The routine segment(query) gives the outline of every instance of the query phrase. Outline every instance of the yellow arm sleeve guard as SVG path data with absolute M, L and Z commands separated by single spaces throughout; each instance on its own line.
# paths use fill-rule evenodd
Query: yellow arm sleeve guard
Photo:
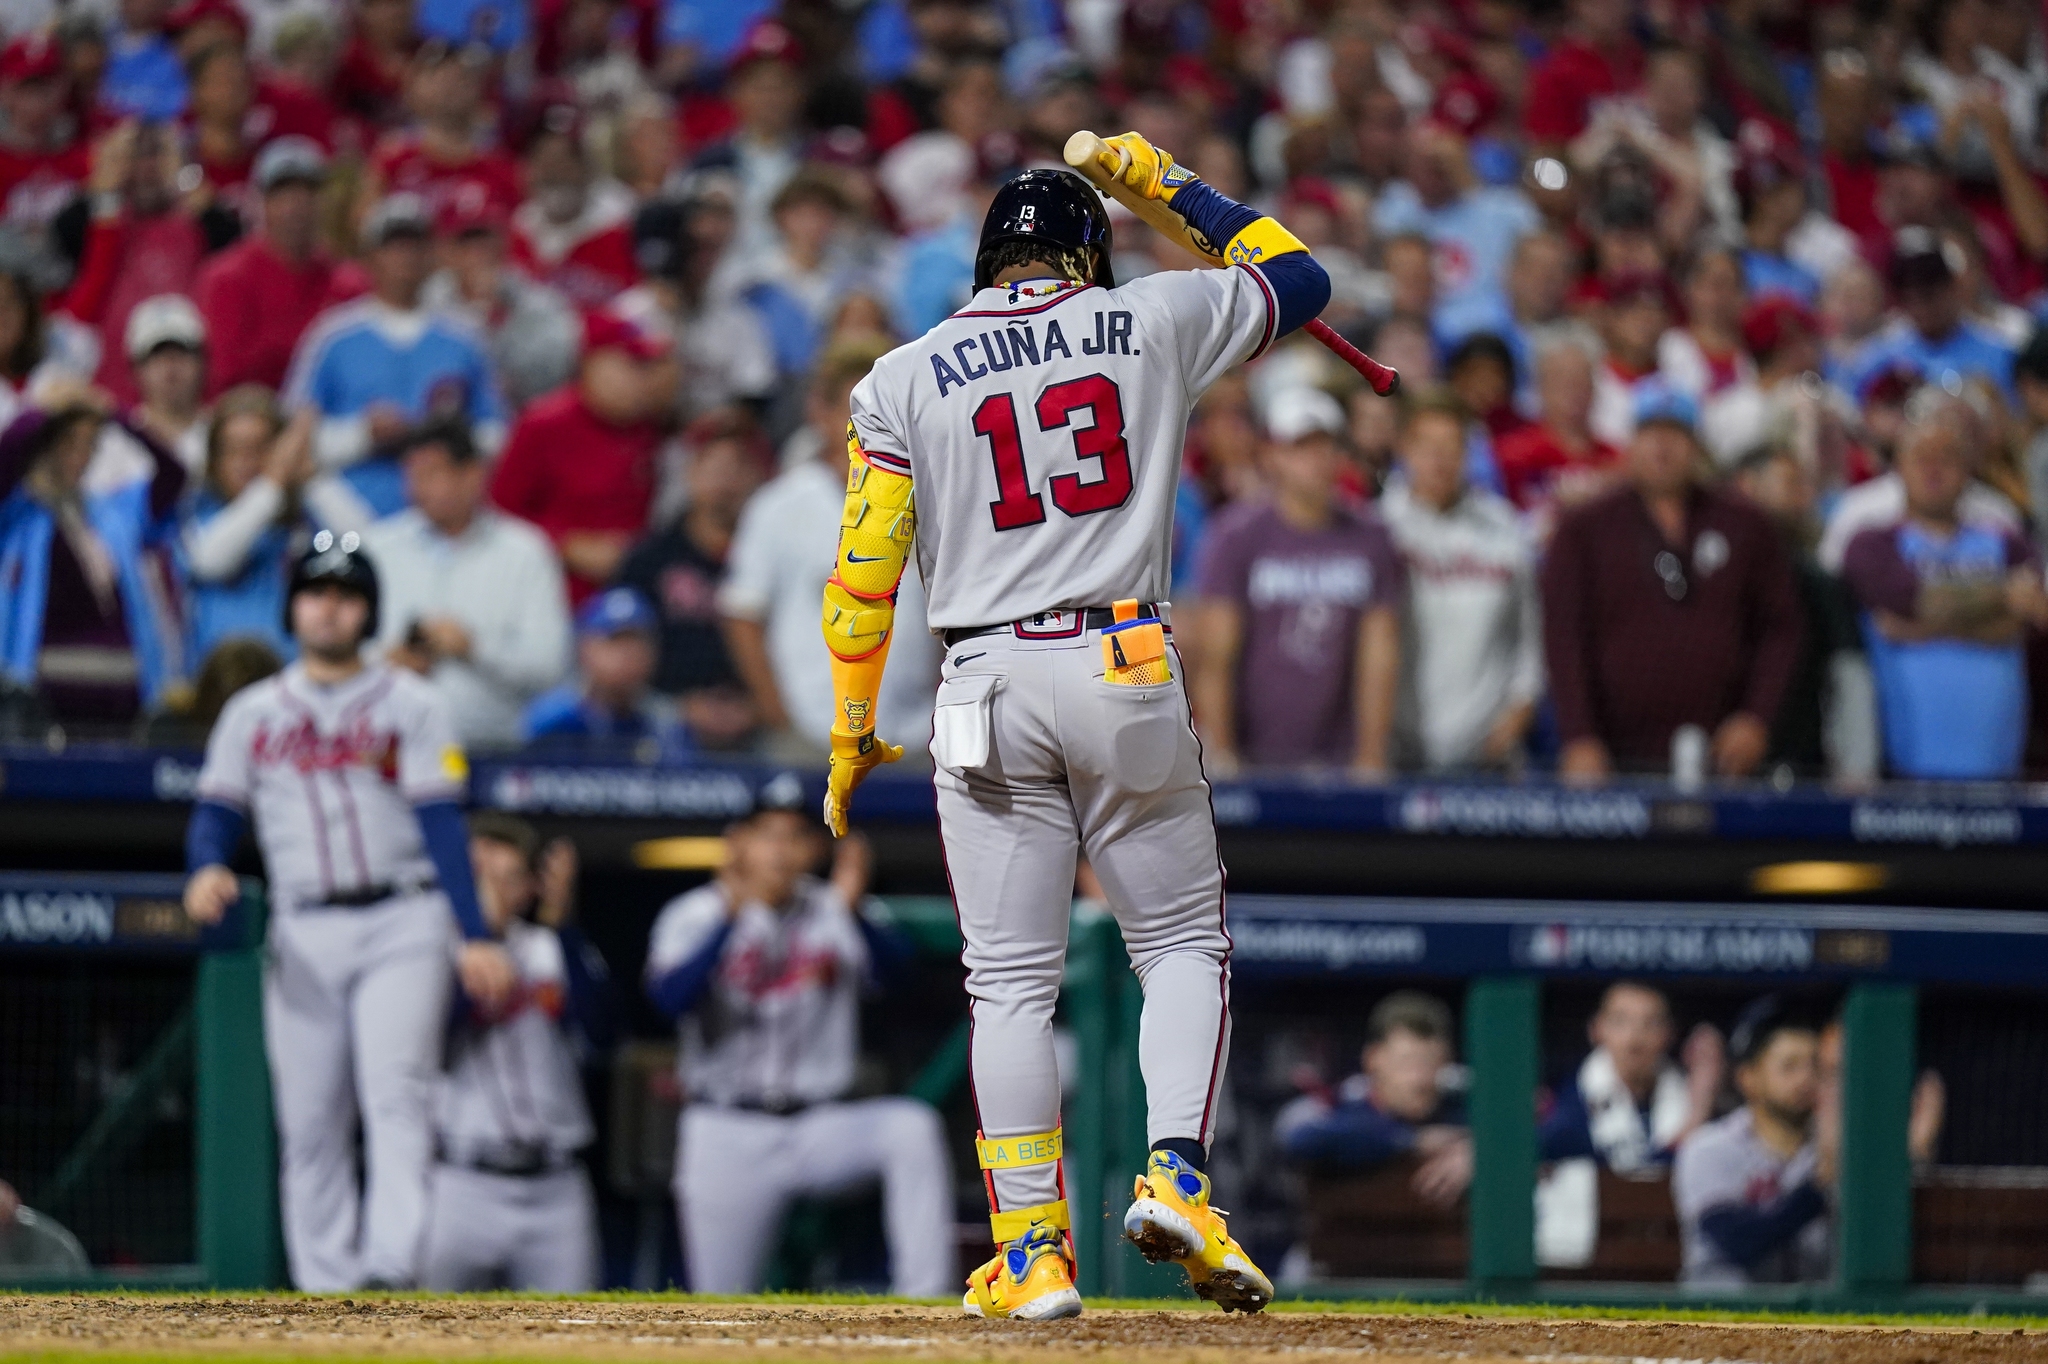
M 849 477 L 834 574 L 824 589 L 822 623 L 838 702 L 834 734 L 853 737 L 872 733 L 876 699 L 893 630 L 895 593 L 914 539 L 913 485 L 910 477 L 870 464 L 848 424 Z
M 1292 252 L 1306 250 L 1305 245 L 1272 217 L 1261 217 L 1248 225 L 1231 240 L 1225 249 L 1224 258 L 1231 264 L 1252 264 Z

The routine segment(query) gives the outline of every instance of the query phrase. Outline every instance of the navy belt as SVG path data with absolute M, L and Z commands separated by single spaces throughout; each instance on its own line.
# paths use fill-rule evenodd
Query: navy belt
M 1031 618 L 1018 621 L 980 627 L 964 627 L 946 630 L 941 637 L 948 650 L 961 642 L 1005 632 L 1012 632 L 1020 638 L 1054 638 L 1058 636 L 1037 631 L 1038 622 Z M 1092 630 L 1102 630 L 1115 623 L 1113 609 L 1109 607 L 1072 608 L 1068 613 L 1078 617 L 1078 623 L 1071 632 L 1076 635 Z M 1156 603 L 1139 603 L 1137 610 L 1138 617 L 1159 617 L 1160 609 Z
M 442 1163 L 473 1171 L 515 1178 L 532 1178 L 557 1173 L 575 1167 L 576 1161 L 574 1154 L 555 1152 L 539 1144 L 527 1143 L 514 1143 L 505 1147 L 473 1153 L 464 1158 L 453 1158 L 443 1151 Z
M 339 908 L 366 908 L 397 897 L 427 893 L 439 889 L 437 880 L 428 880 L 404 884 L 380 883 L 331 892 L 317 901 L 308 902 L 304 907 L 308 909 Z
M 797 1115 L 818 1103 L 829 1102 L 824 1100 L 809 1100 L 779 1096 L 764 1098 L 743 1098 L 709 1101 L 711 1106 L 781 1117 Z

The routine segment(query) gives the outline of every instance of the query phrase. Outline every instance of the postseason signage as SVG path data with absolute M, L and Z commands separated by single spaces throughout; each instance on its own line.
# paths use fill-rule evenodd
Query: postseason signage
M 1986 985 L 2036 985 L 2048 976 L 2048 914 L 1860 907 L 1770 907 L 1676 904 L 1615 905 L 1592 903 L 1234 896 L 1227 902 L 1234 970 L 1251 978 L 1335 974 L 1470 975 L 1506 972 L 1588 976 L 1687 976 L 1777 980 L 1873 978 Z
M 179 954 L 240 945 L 243 930 L 237 908 L 220 924 L 203 930 L 185 916 L 181 903 L 183 878 L 175 875 L 0 874 L 0 951 L 26 949 L 108 950 Z
M 1921 846 L 1947 849 L 2048 844 L 2048 789 L 2034 786 L 1891 787 L 1866 797 L 1842 798 L 1819 788 L 1733 788 L 1689 796 L 1656 782 L 1626 782 L 1593 791 L 1540 782 L 1405 783 L 1362 787 L 1335 777 L 1271 776 L 1215 785 L 1212 802 L 1219 824 L 1231 829 L 1332 830 L 1366 834 L 1611 843 L 1632 841 L 1787 840 L 1870 846 Z M 473 755 L 471 798 L 480 807 L 547 815 L 723 821 L 747 810 L 754 791 L 780 769 L 763 764 L 642 762 L 629 755 L 556 757 Z M 185 803 L 195 798 L 198 754 L 107 746 L 75 746 L 59 755 L 42 749 L 0 749 L 0 802 L 100 801 Z M 863 820 L 928 824 L 936 817 L 929 773 L 883 768 L 862 785 L 860 810 Z M 822 798 L 823 774 L 806 772 L 806 788 Z

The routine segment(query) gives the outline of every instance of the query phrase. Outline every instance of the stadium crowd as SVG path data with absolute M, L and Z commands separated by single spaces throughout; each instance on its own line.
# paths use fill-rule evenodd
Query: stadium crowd
M 831 697 L 815 614 L 839 511 L 847 395 L 878 356 L 965 303 L 979 221 L 995 185 L 1022 166 L 1055 164 L 1072 130 L 1137 128 L 1230 195 L 1269 208 L 1312 248 L 1336 281 L 1327 320 L 1404 374 L 1404 399 L 1381 399 L 1306 339 L 1222 380 L 1189 429 L 1174 550 L 1180 643 L 1211 769 L 1321 766 L 1355 773 L 1554 769 L 1564 776 L 2003 778 L 2023 771 L 2030 729 L 2029 656 L 2048 615 L 2035 536 L 2048 512 L 2048 153 L 2041 9 L 2022 0 L 1670 3 L 1552 0 L 14 0 L 0 32 L 0 731 L 114 732 L 189 743 L 234 688 L 278 665 L 286 563 L 313 529 L 359 530 L 387 585 L 379 649 L 444 690 L 473 747 L 615 741 L 656 753 L 823 754 Z M 938 658 L 910 580 L 880 730 L 919 743 Z M 1125 216 L 1114 266 L 1119 279 L 1190 264 Z

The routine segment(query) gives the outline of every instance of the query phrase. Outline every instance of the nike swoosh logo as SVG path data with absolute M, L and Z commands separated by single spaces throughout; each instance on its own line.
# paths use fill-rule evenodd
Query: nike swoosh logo
M 969 661 L 985 656 L 985 651 L 969 655 L 955 657 L 952 661 L 953 665 L 957 667 Z
M 882 562 L 889 556 L 861 556 L 849 550 L 846 556 L 847 560 L 852 563 Z

